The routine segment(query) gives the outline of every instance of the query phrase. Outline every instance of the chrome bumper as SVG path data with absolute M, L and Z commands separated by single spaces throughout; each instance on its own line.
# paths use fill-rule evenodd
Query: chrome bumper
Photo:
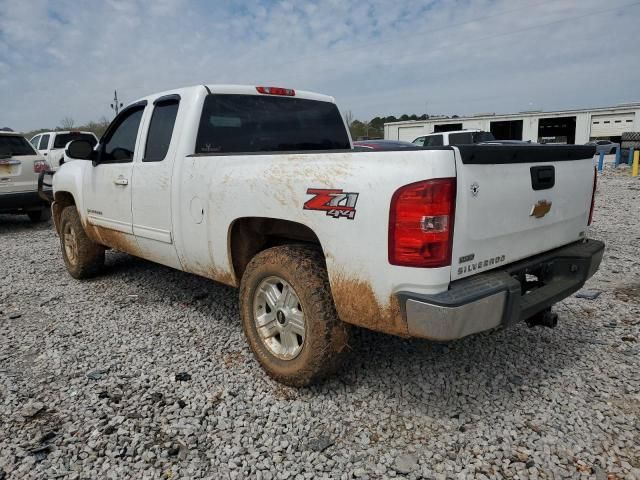
M 579 290 L 598 269 L 604 252 L 604 242 L 586 240 L 514 263 L 500 269 L 452 282 L 448 291 L 435 295 L 418 295 L 403 291 L 398 295 L 410 336 L 426 338 L 438 341 L 450 341 L 487 330 L 510 325 L 529 318 Z M 527 275 L 534 275 L 537 280 L 533 282 L 527 280 Z

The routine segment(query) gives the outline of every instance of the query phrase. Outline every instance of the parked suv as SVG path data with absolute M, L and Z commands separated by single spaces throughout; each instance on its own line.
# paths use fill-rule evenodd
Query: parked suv
M 93 147 L 98 143 L 98 139 L 92 132 L 76 131 L 53 131 L 51 132 L 43 132 L 31 138 L 30 142 L 47 160 L 52 169 L 56 170 L 65 162 L 64 153 L 65 146 L 72 140 L 87 140 Z
M 48 219 L 50 215 L 49 204 L 38 195 L 38 177 L 40 173 L 49 170 L 49 166 L 45 159 L 36 151 L 32 147 L 24 137 L 16 133 L 0 132 L 0 213 L 6 213 L 27 214 L 32 221 L 36 222 Z

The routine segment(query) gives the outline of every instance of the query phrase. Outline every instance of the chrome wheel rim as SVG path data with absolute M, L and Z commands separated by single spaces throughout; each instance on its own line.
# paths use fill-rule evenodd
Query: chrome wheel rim
M 77 241 L 75 231 L 68 224 L 65 228 L 63 233 L 64 237 L 64 247 L 66 256 L 68 260 L 71 264 L 76 264 L 78 255 L 77 250 Z
M 270 353 L 282 360 L 291 360 L 298 356 L 304 345 L 306 334 L 306 322 L 299 298 L 292 286 L 280 277 L 271 276 L 262 280 L 255 292 L 253 306 L 254 321 L 259 338 Z

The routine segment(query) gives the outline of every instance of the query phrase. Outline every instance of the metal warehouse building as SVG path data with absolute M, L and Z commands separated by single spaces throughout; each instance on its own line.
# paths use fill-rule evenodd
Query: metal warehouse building
M 623 132 L 640 131 L 640 102 L 609 107 L 546 112 L 540 111 L 527 111 L 514 114 L 478 114 L 470 116 L 450 118 L 444 117 L 434 117 L 424 120 L 386 123 L 384 127 L 384 138 L 392 140 L 412 141 L 419 136 L 431 133 L 467 129 L 479 129 L 492 132 L 496 139 L 505 140 L 529 140 L 533 142 L 546 143 L 583 144 L 594 139 L 606 139 L 619 142 Z

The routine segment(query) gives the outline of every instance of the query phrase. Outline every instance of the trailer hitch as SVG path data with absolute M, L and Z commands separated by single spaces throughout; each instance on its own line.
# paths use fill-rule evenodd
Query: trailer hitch
M 526 320 L 527 325 L 531 328 L 537 326 L 542 326 L 550 328 L 556 328 L 558 321 L 558 316 L 556 313 L 552 312 L 550 307 L 545 309 Z

